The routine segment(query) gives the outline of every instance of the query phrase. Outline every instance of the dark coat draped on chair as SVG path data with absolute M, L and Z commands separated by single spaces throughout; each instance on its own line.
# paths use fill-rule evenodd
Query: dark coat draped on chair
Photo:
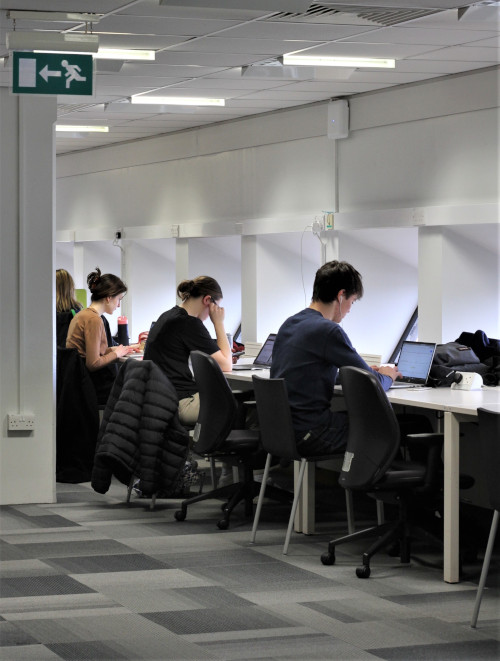
M 117 376 L 106 405 L 99 433 L 91 482 L 94 490 L 100 493 L 107 493 L 113 475 L 122 483 L 128 485 L 132 477 L 139 478 L 143 495 L 151 495 L 160 490 L 166 494 L 173 493 L 182 474 L 189 447 L 189 435 L 178 419 L 178 399 L 175 389 L 164 373 L 151 361 L 137 361 L 129 358 L 123 365 Z
M 99 426 L 98 403 L 94 387 L 84 361 L 76 349 L 57 347 L 57 357 L 56 462 L 56 481 L 66 483 L 78 483 L 90 481 Z

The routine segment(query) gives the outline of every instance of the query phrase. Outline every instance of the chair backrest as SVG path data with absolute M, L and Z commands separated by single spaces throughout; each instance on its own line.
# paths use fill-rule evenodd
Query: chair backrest
M 493 412 L 479 407 L 478 411 L 479 429 L 483 455 L 483 464 L 485 467 L 487 488 L 491 506 L 496 510 L 500 510 L 500 490 L 498 486 L 498 477 L 500 473 L 500 412 Z
M 342 367 L 339 372 L 349 420 L 348 440 L 342 469 L 339 481 L 342 486 L 349 489 L 367 490 L 382 477 L 390 466 L 399 448 L 400 442 L 400 434 L 398 422 L 386 394 L 375 375 L 371 372 L 355 367 Z
M 254 390 L 262 445 L 267 452 L 277 457 L 289 459 L 300 460 L 300 456 L 297 451 L 295 438 L 285 380 L 281 378 L 270 379 L 254 375 L 252 379 Z
M 200 351 L 193 351 L 190 355 L 195 382 L 199 392 L 200 402 L 200 410 L 194 433 L 195 446 L 196 452 L 200 454 L 214 452 L 225 440 L 233 427 L 237 410 L 237 404 L 229 385 L 218 363 L 210 356 Z

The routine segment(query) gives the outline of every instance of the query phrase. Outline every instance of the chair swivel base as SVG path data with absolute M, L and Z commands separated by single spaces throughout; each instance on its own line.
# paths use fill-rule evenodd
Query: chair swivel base
M 362 566 L 356 569 L 356 575 L 360 578 L 367 578 L 371 575 L 370 560 L 376 553 L 392 544 L 393 548 L 397 548 L 401 563 L 406 564 L 410 563 L 410 539 L 419 537 L 430 540 L 436 545 L 442 549 L 443 545 L 442 541 L 424 529 L 408 520 L 407 503 L 400 499 L 398 520 L 371 527 L 342 537 L 331 541 L 328 546 L 328 551 L 322 554 L 321 561 L 324 565 L 333 565 L 335 561 L 335 547 L 341 544 L 375 535 L 378 537 L 362 556 Z M 393 551 L 390 555 L 396 555 Z
M 222 505 L 222 509 L 224 516 L 216 523 L 219 529 L 224 530 L 229 527 L 229 519 L 232 512 L 239 503 L 244 501 L 245 505 L 245 515 L 247 518 L 252 516 L 253 512 L 253 503 L 254 499 L 259 493 L 261 484 L 252 480 L 248 482 L 241 482 L 217 488 L 207 493 L 200 494 L 185 500 L 181 504 L 181 509 L 175 512 L 174 516 L 177 521 L 183 521 L 186 519 L 188 506 L 201 501 L 209 499 L 221 499 L 227 501 Z M 266 495 L 281 502 L 289 502 L 291 497 L 289 493 L 281 489 L 267 485 Z

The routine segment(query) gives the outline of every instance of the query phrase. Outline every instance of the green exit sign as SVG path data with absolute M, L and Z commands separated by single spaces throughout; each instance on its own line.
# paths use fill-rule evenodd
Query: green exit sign
M 70 53 L 38 53 L 22 51 L 14 51 L 13 56 L 13 71 L 12 92 L 18 94 L 63 95 L 74 95 L 93 96 L 93 60 L 92 55 L 86 55 Z

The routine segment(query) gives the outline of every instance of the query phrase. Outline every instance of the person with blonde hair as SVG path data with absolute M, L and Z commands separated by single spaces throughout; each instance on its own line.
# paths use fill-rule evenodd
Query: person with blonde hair
M 120 307 L 121 301 L 127 290 L 127 286 L 119 277 L 112 274 L 102 274 L 97 266 L 96 270 L 90 273 L 87 278 L 87 282 L 91 295 L 91 302 L 88 308 L 78 313 L 70 323 L 66 344 L 66 348 L 76 348 L 85 361 L 96 390 L 99 404 L 105 404 L 117 373 L 117 361 L 122 357 L 137 350 L 137 345 L 124 346 L 120 345 L 109 346 L 104 322 L 101 317 L 104 313 L 111 314 Z
M 82 309 L 82 306 L 76 298 L 74 281 L 70 273 L 64 269 L 56 269 L 56 340 L 57 346 L 65 347 L 69 325 L 74 316 Z
M 179 399 L 179 415 L 181 423 L 186 426 L 194 426 L 198 418 L 200 404 L 198 391 L 189 366 L 190 351 L 199 350 L 212 356 L 224 372 L 232 371 L 232 352 L 226 334 L 224 324 L 225 312 L 220 303 L 223 296 L 220 285 L 214 278 L 207 276 L 199 276 L 192 280 L 184 280 L 178 285 L 177 294 L 181 303 L 161 315 L 150 331 L 145 348 L 144 359 L 154 361 L 166 374 L 176 389 Z M 209 318 L 214 327 L 216 339 L 212 338 L 203 322 Z

